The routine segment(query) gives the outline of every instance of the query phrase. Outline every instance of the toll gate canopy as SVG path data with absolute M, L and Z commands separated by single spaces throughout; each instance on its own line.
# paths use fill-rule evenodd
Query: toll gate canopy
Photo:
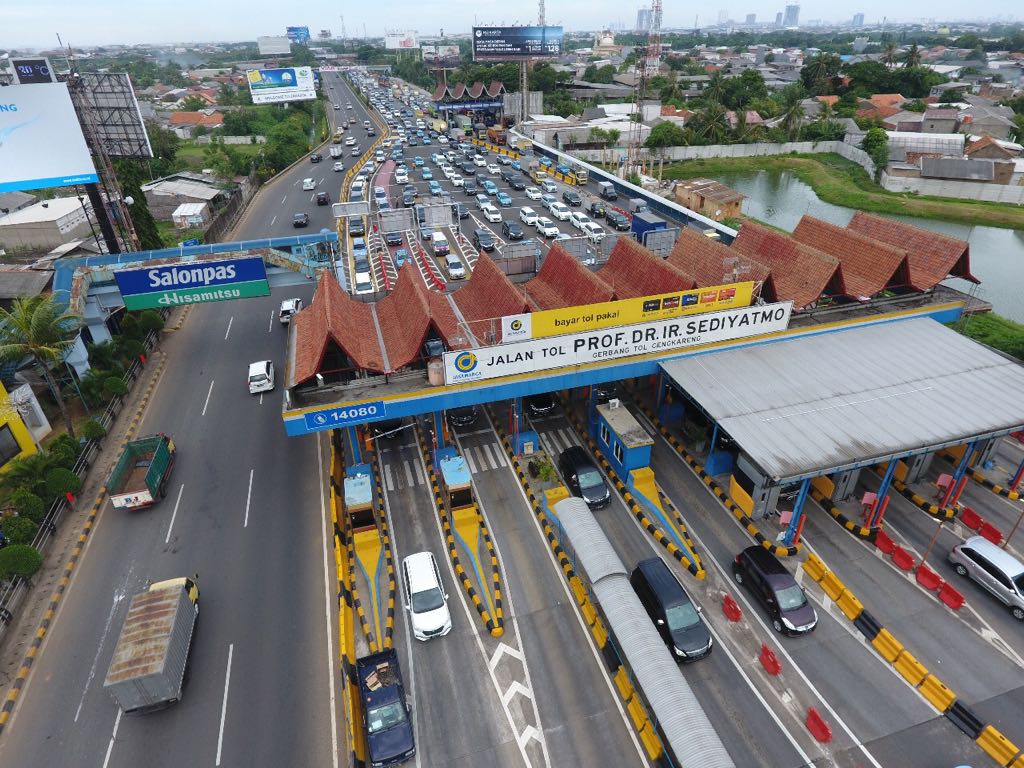
M 767 477 L 780 484 L 886 461 L 1014 431 L 1024 424 L 1024 367 L 929 318 L 917 318 L 846 329 L 831 329 L 720 351 L 710 351 L 662 363 L 662 370 L 732 437 Z

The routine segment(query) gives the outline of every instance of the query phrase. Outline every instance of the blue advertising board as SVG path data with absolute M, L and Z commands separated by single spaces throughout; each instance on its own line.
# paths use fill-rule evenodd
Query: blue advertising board
M 288 26 L 286 29 L 286 34 L 289 39 L 296 43 L 303 44 L 307 43 L 311 38 L 310 32 L 308 26 Z
M 304 414 L 305 426 L 307 430 L 316 431 L 327 428 L 342 427 L 354 424 L 359 424 L 374 420 L 378 420 L 386 416 L 386 408 L 383 400 L 351 406 L 330 408 Z
M 127 309 L 131 310 L 174 306 L 268 295 L 270 291 L 264 264 L 261 256 L 211 261 L 190 261 L 181 263 L 115 271 L 114 275 Z
M 486 27 L 474 27 L 472 40 L 474 60 L 490 60 L 509 61 L 527 58 L 556 57 L 562 55 L 563 31 L 562 26 L 529 26 L 505 27 L 488 26 Z

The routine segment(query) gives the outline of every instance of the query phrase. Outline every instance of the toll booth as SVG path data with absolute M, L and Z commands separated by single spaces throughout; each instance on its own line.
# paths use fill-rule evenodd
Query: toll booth
M 369 464 L 357 464 L 347 468 L 343 484 L 344 490 L 345 509 L 350 518 L 353 532 L 357 532 L 370 528 L 376 529 L 376 523 L 373 507 L 373 491 L 372 472 Z
M 452 514 L 457 517 L 457 511 L 462 509 L 471 508 L 474 515 L 476 514 L 476 505 L 472 489 L 470 472 L 464 459 L 457 454 L 454 448 L 442 448 L 437 451 L 437 462 L 444 493 L 444 500 Z
M 607 403 L 596 406 L 596 419 L 592 426 L 592 438 L 596 441 L 616 472 L 620 477 L 627 478 L 632 470 L 649 467 L 653 440 L 627 408 L 621 405 L 620 401 L 613 399 Z

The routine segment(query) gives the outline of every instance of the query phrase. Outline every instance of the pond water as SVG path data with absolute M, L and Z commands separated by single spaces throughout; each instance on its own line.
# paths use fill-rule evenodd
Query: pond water
M 992 304 L 996 313 L 1024 323 L 1024 231 L 982 226 L 976 226 L 903 216 L 896 217 L 910 224 L 967 240 L 970 244 L 971 271 L 981 282 L 976 295 Z M 843 226 L 849 222 L 855 210 L 826 203 L 818 198 L 813 189 L 788 171 L 761 171 L 753 174 L 715 176 L 719 180 L 747 196 L 742 207 L 744 214 L 789 231 L 793 230 L 805 214 Z M 947 282 L 951 287 L 967 292 L 973 287 L 970 283 L 956 278 Z

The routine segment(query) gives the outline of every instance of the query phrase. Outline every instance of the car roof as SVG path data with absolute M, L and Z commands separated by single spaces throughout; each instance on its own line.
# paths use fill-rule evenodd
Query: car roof
M 672 605 L 691 602 L 687 593 L 666 564 L 659 558 L 655 557 L 639 561 L 636 567 L 642 573 L 653 590 L 658 593 L 658 597 L 666 607 Z
M 962 546 L 972 548 L 1002 570 L 1012 579 L 1024 572 L 1024 565 L 1012 555 L 982 536 L 972 536 L 963 542 Z
M 403 567 L 408 577 L 410 590 L 416 592 L 440 586 L 437 582 L 437 578 L 435 572 L 436 562 L 431 552 L 423 551 L 407 556 L 403 561 Z
M 750 561 L 756 565 L 761 572 L 767 576 L 780 576 L 784 575 L 793 578 L 790 573 L 774 555 L 763 547 L 754 545 L 745 549 L 744 553 Z
M 565 461 L 570 462 L 577 466 L 585 463 L 589 465 L 594 466 L 593 462 L 583 448 L 579 446 L 573 445 L 562 452 L 560 456 L 560 461 Z

